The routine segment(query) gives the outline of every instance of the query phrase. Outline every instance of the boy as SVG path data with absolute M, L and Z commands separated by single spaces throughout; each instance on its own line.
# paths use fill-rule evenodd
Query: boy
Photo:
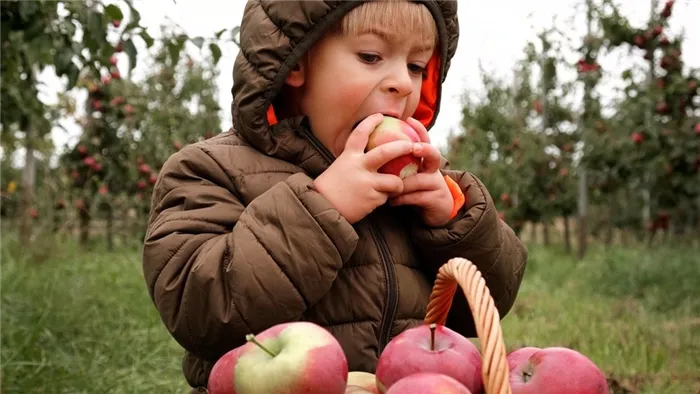
M 234 66 L 233 129 L 214 138 L 183 148 L 164 164 L 155 188 L 143 255 L 143 267 L 148 290 L 169 332 L 187 350 L 182 368 L 194 392 L 204 392 L 211 367 L 222 354 L 244 343 L 247 333 L 257 333 L 278 323 L 305 320 L 324 326 L 341 342 L 351 370 L 374 372 L 378 356 L 389 341 L 404 330 L 421 324 L 438 267 L 456 255 L 472 260 L 484 275 L 502 318 L 512 307 L 523 273 L 528 254 L 511 229 L 498 218 L 492 199 L 482 183 L 470 174 L 447 169 L 437 149 L 429 144 L 428 131 L 438 113 L 442 83 L 459 36 L 455 1 L 336 1 L 250 1 L 246 6 L 241 27 L 241 49 Z M 369 133 L 382 120 L 380 113 L 404 119 L 421 134 L 422 143 L 395 141 L 365 153 Z M 376 171 L 386 161 L 410 153 L 424 159 L 420 174 L 404 179 Z M 470 312 L 462 293 L 457 293 L 447 325 L 466 336 L 476 336 Z M 460 190 L 453 197 L 447 184 L 454 182 Z

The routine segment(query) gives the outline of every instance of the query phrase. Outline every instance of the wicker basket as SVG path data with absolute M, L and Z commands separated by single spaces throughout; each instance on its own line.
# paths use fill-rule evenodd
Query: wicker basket
M 465 258 L 452 258 L 440 268 L 432 291 L 424 320 L 426 324 L 445 324 L 458 284 L 465 293 L 474 321 L 478 337 L 481 345 L 482 364 L 482 376 L 485 394 L 511 394 L 511 388 L 509 384 L 509 373 L 506 355 L 506 350 L 500 324 L 500 317 L 485 281 L 475 265 Z

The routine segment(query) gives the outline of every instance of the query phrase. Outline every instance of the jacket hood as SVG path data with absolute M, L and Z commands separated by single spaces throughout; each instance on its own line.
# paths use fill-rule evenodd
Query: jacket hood
M 305 161 L 320 149 L 299 133 L 299 128 L 306 128 L 304 117 L 277 120 L 272 104 L 273 100 L 281 90 L 287 75 L 297 62 L 325 32 L 350 11 L 365 1 L 331 1 L 313 0 L 279 1 L 249 0 L 245 7 L 240 30 L 240 50 L 234 63 L 231 111 L 234 129 L 255 147 L 266 154 L 295 162 Z M 426 69 L 427 77 L 422 86 L 420 103 L 414 117 L 423 123 L 429 130 L 433 125 L 439 111 L 442 86 L 457 46 L 459 31 L 457 15 L 457 1 L 432 1 L 415 1 L 425 5 L 434 17 L 439 37 L 439 45 Z M 325 157 L 325 162 L 333 159 Z

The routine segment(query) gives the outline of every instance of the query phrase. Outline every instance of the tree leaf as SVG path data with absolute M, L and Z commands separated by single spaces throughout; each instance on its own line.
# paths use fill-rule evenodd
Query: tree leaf
M 215 66 L 217 64 L 218 64 L 219 59 L 221 58 L 222 54 L 221 50 L 218 45 L 214 43 L 209 43 L 209 48 L 212 53 L 213 58 Z
M 34 20 L 34 17 L 38 10 L 38 2 L 34 1 L 19 1 L 19 14 L 22 20 L 27 22 L 42 23 L 38 20 Z
M 139 33 L 139 34 L 144 41 L 147 47 L 148 48 L 150 48 L 154 43 L 154 39 L 147 33 L 148 32 L 144 30 Z
M 107 14 L 111 19 L 112 20 L 117 20 L 121 21 L 122 20 L 124 16 L 120 8 L 113 4 L 109 4 L 111 5 L 106 6 L 104 11 L 105 11 L 106 16 Z
M 200 36 L 196 37 L 191 40 L 194 45 L 201 49 L 204 42 L 204 38 Z
M 124 42 L 124 52 L 128 55 L 129 63 L 129 71 L 133 70 L 136 65 L 137 61 L 137 50 L 134 44 L 132 39 L 130 39 Z
M 231 34 L 232 41 L 240 48 L 240 34 L 239 36 L 240 30 L 240 26 L 237 26 L 232 29 Z
M 89 45 L 91 50 L 95 52 L 99 49 L 98 46 L 104 41 L 105 34 L 105 27 L 103 15 L 95 12 L 89 12 L 88 16 L 88 20 L 87 29 L 89 34 L 85 34 L 85 36 L 89 36 L 94 43 L 88 43 L 94 45 Z
M 178 61 L 181 48 L 177 41 L 171 41 L 167 43 L 167 47 L 169 55 L 171 59 L 172 65 L 177 64 Z
M 67 89 L 69 90 L 73 88 L 76 84 L 80 74 L 80 70 L 75 64 L 71 62 L 70 66 L 69 66 L 67 74 L 68 80 L 68 84 Z

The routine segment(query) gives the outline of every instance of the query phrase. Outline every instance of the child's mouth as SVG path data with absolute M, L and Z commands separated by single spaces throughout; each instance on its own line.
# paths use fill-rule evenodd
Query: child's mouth
M 366 117 L 365 118 L 358 120 L 352 127 L 353 132 Z M 382 114 L 386 117 L 398 118 L 397 116 L 386 114 Z

